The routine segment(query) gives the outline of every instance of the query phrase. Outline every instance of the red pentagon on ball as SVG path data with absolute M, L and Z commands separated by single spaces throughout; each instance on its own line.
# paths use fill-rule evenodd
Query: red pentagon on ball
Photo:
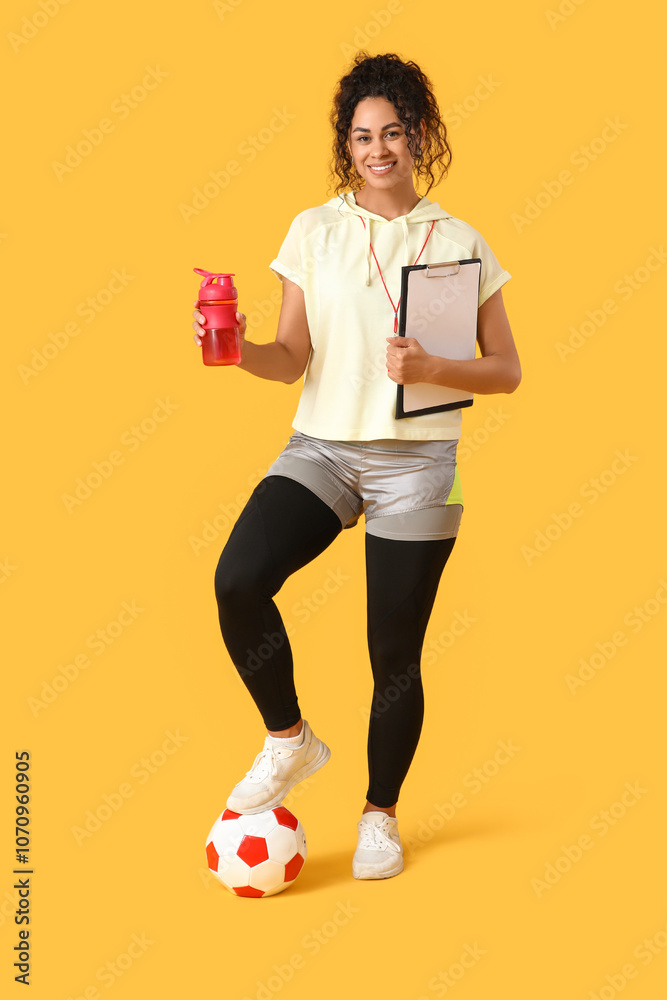
M 240 887 L 234 887 L 233 891 L 237 896 L 260 898 L 265 895 L 264 890 L 256 889 L 250 886 L 242 886 Z
M 241 814 L 226 808 L 222 814 L 219 820 L 226 820 L 236 818 L 238 818 Z
M 218 871 L 219 855 L 212 841 L 206 845 L 206 854 L 209 868 L 216 872 Z
M 268 850 L 265 838 L 251 835 L 245 835 L 242 839 L 239 847 L 236 853 L 238 857 L 252 867 L 264 861 L 268 860 L 269 856 Z
M 209 869 L 214 872 L 224 887 L 237 896 L 258 898 L 280 892 L 295 880 L 304 866 L 307 852 L 304 832 L 299 820 L 283 805 L 270 810 L 247 816 L 226 808 L 213 825 L 206 843 L 206 852 Z
M 295 830 L 297 830 L 298 820 L 286 807 L 280 806 L 273 809 L 273 812 L 279 824 Z
M 303 866 L 305 858 L 298 852 L 285 866 L 285 882 L 290 882 L 295 879 Z

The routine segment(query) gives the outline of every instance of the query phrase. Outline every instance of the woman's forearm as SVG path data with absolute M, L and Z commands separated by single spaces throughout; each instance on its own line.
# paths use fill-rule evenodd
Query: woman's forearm
M 283 343 L 276 341 L 264 344 L 255 344 L 244 339 L 242 349 L 242 361 L 236 366 L 256 376 L 265 379 L 279 381 L 289 384 L 293 383 L 303 374 L 298 361 Z
M 426 382 L 475 393 L 512 393 L 521 381 L 521 370 L 519 362 L 500 355 L 490 355 L 469 360 L 457 360 L 438 357 L 431 355 L 428 364 Z

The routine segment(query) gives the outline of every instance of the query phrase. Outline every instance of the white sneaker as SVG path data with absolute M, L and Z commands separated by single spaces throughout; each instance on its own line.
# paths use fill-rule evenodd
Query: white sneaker
M 358 834 L 358 845 L 353 857 L 353 877 L 361 879 L 370 879 L 390 877 L 399 874 L 403 869 L 403 849 L 398 831 L 398 820 L 379 810 L 365 812 L 357 824 Z
M 278 805 L 295 785 L 318 770 L 330 759 L 330 749 L 313 734 L 308 722 L 304 719 L 301 734 L 304 741 L 297 747 L 286 747 L 276 743 L 267 733 L 263 749 L 256 757 L 252 767 L 241 782 L 236 785 L 227 799 L 227 809 L 244 814 L 252 814 L 271 809 Z

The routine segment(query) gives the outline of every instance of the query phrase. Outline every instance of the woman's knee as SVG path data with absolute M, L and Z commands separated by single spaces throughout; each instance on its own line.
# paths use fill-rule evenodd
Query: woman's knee
M 253 494 L 238 519 L 220 555 L 214 576 L 215 593 L 219 606 L 233 608 L 241 606 L 263 594 L 267 586 L 267 579 L 270 573 L 271 558 L 257 514 L 255 495 Z
M 407 702 L 418 696 L 423 687 L 420 658 L 421 649 L 414 647 L 399 650 L 377 647 L 372 647 L 371 664 L 374 686 L 374 693 L 390 701 L 395 698 L 406 696 Z
M 236 572 L 234 564 L 226 558 L 224 549 L 217 564 L 214 576 L 214 588 L 217 602 L 220 607 L 225 606 L 232 601 L 234 597 L 239 591 L 238 581 L 236 578 Z
M 214 586 L 216 599 L 220 608 L 224 607 L 232 610 L 262 598 L 268 591 L 267 573 L 262 568 L 256 557 L 257 553 L 249 550 L 245 553 L 236 546 L 232 547 L 228 544 L 221 553 L 214 575 Z

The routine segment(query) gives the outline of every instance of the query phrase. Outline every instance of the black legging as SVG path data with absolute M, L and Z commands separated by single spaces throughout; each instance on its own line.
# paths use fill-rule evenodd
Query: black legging
M 319 497 L 302 484 L 282 476 L 268 476 L 258 484 L 236 523 L 220 557 L 215 574 L 215 591 L 223 640 L 231 658 L 257 706 L 268 730 L 281 731 L 299 722 L 301 714 L 294 685 L 292 653 L 281 617 L 273 598 L 288 577 L 322 552 L 342 530 L 340 519 Z M 441 575 L 456 538 L 426 541 L 391 540 L 366 533 L 368 642 L 374 685 L 368 736 L 369 784 L 366 797 L 374 806 L 394 806 L 417 747 L 423 722 L 424 702 L 420 665 L 422 644 Z

